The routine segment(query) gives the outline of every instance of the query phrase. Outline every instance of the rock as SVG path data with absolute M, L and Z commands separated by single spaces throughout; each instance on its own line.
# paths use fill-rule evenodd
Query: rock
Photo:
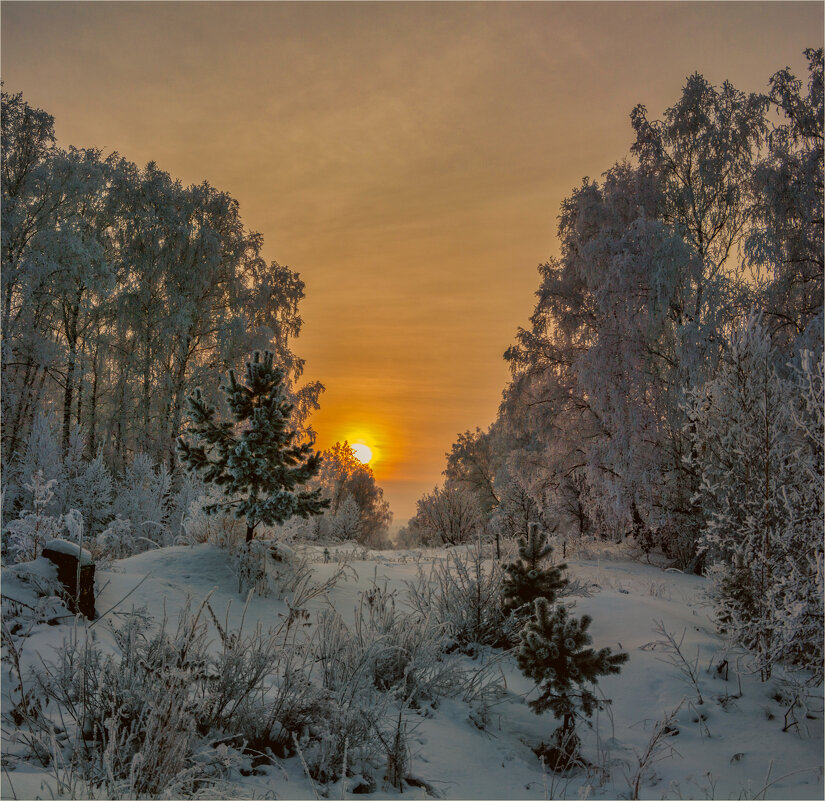
M 96 617 L 94 587 L 95 566 L 88 551 L 64 540 L 52 540 L 46 544 L 41 555 L 50 561 L 57 567 L 57 578 L 63 588 L 68 608 L 73 612 L 79 612 L 92 621 Z M 80 562 L 80 586 L 78 592 L 78 562 Z

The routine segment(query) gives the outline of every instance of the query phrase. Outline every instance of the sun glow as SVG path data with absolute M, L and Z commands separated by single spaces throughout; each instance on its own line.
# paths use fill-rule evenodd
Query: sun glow
M 354 443 L 351 447 L 356 459 L 363 464 L 367 464 L 372 460 L 373 456 L 372 449 L 365 444 L 361 443 Z

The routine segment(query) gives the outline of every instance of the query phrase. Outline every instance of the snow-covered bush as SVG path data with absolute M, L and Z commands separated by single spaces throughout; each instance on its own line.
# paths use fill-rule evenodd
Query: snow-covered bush
M 417 501 L 417 509 L 414 526 L 420 532 L 422 544 L 455 545 L 471 541 L 479 536 L 484 528 L 484 519 L 476 496 L 466 487 L 447 484 L 443 488 L 436 487 Z
M 219 502 L 221 496 L 213 489 L 202 494 L 190 501 L 186 514 L 182 520 L 182 526 L 184 533 L 184 539 L 187 544 L 208 543 L 227 549 L 231 549 L 244 542 L 245 532 L 245 524 L 231 513 L 205 513 L 205 508 Z
M 367 786 L 375 786 L 375 777 L 381 769 L 394 786 L 399 787 L 404 774 L 406 761 L 405 712 L 441 695 L 455 694 L 463 686 L 455 662 L 442 653 L 445 639 L 443 627 L 424 617 L 397 609 L 395 594 L 376 584 L 361 595 L 353 627 L 348 626 L 334 609 L 326 610 L 319 617 L 315 657 L 320 673 L 320 682 L 326 694 L 327 716 L 314 722 L 299 744 L 312 776 L 324 782 L 341 778 L 342 765 L 346 763 L 348 775 L 361 775 Z
M 61 616 L 73 617 L 68 610 L 63 597 L 63 587 L 57 578 L 57 569 L 51 561 L 41 557 L 35 560 L 21 563 L 2 569 L 2 618 L 5 632 L 14 635 L 27 631 L 31 626 L 46 622 L 52 621 Z
M 269 559 L 269 550 L 266 544 L 259 540 L 254 540 L 243 542 L 230 551 L 232 568 L 238 578 L 238 588 L 240 593 L 245 593 L 251 590 L 257 595 L 264 597 L 272 593 L 273 586 L 269 579 L 267 571 L 267 563 Z
M 171 484 L 169 473 L 164 465 L 156 466 L 151 458 L 146 453 L 138 453 L 127 467 L 117 489 L 116 499 L 112 506 L 114 516 L 130 522 L 137 536 L 145 537 L 161 545 L 172 544 L 167 542 L 166 507 Z
M 350 629 L 335 610 L 324 611 L 319 620 L 319 634 L 321 646 L 319 656 L 324 686 L 336 691 L 361 685 L 373 687 L 407 703 L 416 704 L 420 701 L 451 693 L 458 681 L 453 666 L 441 657 L 446 638 L 443 626 L 415 612 L 397 610 L 395 593 L 388 592 L 386 588 L 374 583 L 372 588 L 360 595 L 354 626 Z
M 755 652 L 760 675 L 767 680 L 776 661 L 786 659 L 812 670 L 821 682 L 823 655 L 823 498 L 822 412 L 823 402 L 823 358 L 804 350 L 789 371 L 784 368 L 760 314 L 752 314 L 733 335 L 716 378 L 689 394 L 690 462 L 702 481 L 694 501 L 704 518 L 700 545 L 712 562 L 713 594 L 721 624 L 736 640 Z
M 455 550 L 442 559 L 437 560 L 426 573 L 420 564 L 416 580 L 408 583 L 410 605 L 425 618 L 431 617 L 438 625 L 443 625 L 457 648 L 471 653 L 479 645 L 504 645 L 510 633 L 507 629 L 505 615 L 500 601 L 504 576 L 501 566 L 496 560 L 485 558 L 482 542 L 478 540 L 465 551 Z
M 46 511 L 52 503 L 57 479 L 44 479 L 43 471 L 38 469 L 33 475 L 30 482 L 23 485 L 30 495 L 32 503 L 32 511 L 25 511 L 21 517 L 8 523 L 5 530 L 7 548 L 16 562 L 20 562 L 32 560 L 38 557 L 44 544 L 50 540 L 61 536 L 64 525 L 63 516 L 52 516 Z
M 31 744 L 39 743 L 42 758 L 63 766 L 85 789 L 84 796 L 100 793 L 109 798 L 185 797 L 220 781 L 234 761 L 225 750 L 203 749 L 198 742 L 198 712 L 210 685 L 209 660 L 202 608 L 193 614 L 188 607 L 182 611 L 176 631 L 151 630 L 140 612 L 129 615 L 122 627 L 112 630 L 115 653 L 106 648 L 85 629 L 75 629 L 57 650 L 54 661 L 43 661 L 30 682 L 20 675 L 20 696 L 35 700 L 21 724 L 29 731 Z M 70 736 L 55 737 L 56 730 Z
M 116 517 L 95 539 L 96 550 L 103 556 L 114 559 L 123 558 L 145 550 L 148 546 L 145 540 L 137 539 L 131 521 Z
M 311 574 L 308 556 L 279 541 L 262 539 L 242 542 L 230 549 L 230 556 L 233 569 L 238 578 L 240 592 L 254 591 L 256 595 L 263 597 L 273 595 L 280 599 L 294 592 L 310 578 Z

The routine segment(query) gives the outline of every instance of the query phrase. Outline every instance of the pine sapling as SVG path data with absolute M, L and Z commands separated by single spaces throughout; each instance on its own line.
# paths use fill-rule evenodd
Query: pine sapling
M 178 441 L 182 462 L 205 481 L 220 487 L 226 500 L 205 506 L 204 513 L 211 514 L 232 509 L 237 519 L 246 518 L 246 543 L 251 542 L 256 526 L 281 524 L 295 516 L 304 518 L 321 513 L 330 503 L 321 497 L 321 489 L 310 490 L 300 489 L 318 472 L 321 457 L 308 442 L 298 443 L 298 432 L 291 421 L 294 406 L 287 399 L 284 384 L 284 371 L 273 365 L 273 354 L 255 352 L 252 361 L 246 363 L 245 384 L 239 381 L 231 370 L 228 384 L 221 387 L 234 421 L 216 421 L 217 410 L 205 400 L 199 389 L 189 399 L 190 433 L 197 439 L 196 445 L 181 437 Z
M 540 695 L 528 703 L 537 714 L 550 710 L 563 724 L 554 731 L 552 745 L 544 750 L 544 756 L 552 770 L 565 770 L 577 757 L 581 743 L 575 733 L 575 717 L 578 712 L 589 718 L 603 703 L 592 690 L 599 676 L 620 673 L 620 665 L 629 659 L 626 653 L 612 653 L 608 647 L 596 651 L 588 646 L 593 642 L 587 631 L 592 620 L 587 614 L 578 619 L 568 617 L 568 610 L 562 605 L 552 606 L 546 598 L 537 598 L 534 604 L 534 613 L 520 634 L 521 643 L 517 653 L 517 663 L 523 674 L 537 682 Z
M 520 538 L 519 551 L 520 560 L 505 566 L 505 575 L 502 585 L 503 606 L 505 611 L 518 614 L 520 610 L 526 614 L 532 611 L 532 605 L 537 598 L 545 598 L 550 603 L 554 602 L 559 592 L 568 584 L 568 579 L 561 574 L 567 567 L 565 563 L 555 564 L 545 562 L 551 557 L 553 549 L 548 543 L 546 533 L 535 523 L 529 523 L 527 537 Z

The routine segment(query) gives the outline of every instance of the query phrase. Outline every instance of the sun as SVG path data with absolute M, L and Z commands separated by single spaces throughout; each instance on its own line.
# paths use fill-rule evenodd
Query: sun
M 369 463 L 373 457 L 372 449 L 363 443 L 356 443 L 351 446 L 354 455 L 357 460 L 363 464 L 369 464 Z

